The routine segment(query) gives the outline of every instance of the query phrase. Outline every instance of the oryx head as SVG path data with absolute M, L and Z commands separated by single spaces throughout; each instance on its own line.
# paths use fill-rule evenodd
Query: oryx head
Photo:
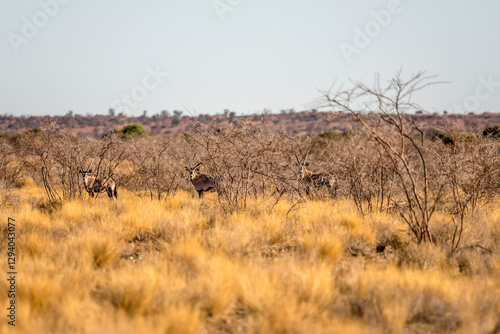
M 299 160 L 299 159 L 296 153 L 294 152 L 297 162 L 296 164 L 299 168 L 300 173 L 301 177 L 303 177 L 306 170 L 306 167 L 309 166 L 309 163 L 305 162 L 307 161 L 308 153 L 306 153 L 302 160 Z
M 189 172 L 189 176 L 190 180 L 193 180 L 199 173 L 200 165 L 202 165 L 202 163 L 198 163 L 195 167 L 191 168 L 192 167 L 185 167 L 185 170 Z
M 81 167 L 79 171 L 78 172 L 82 174 L 83 180 L 84 183 L 87 184 L 88 178 L 88 174 L 92 173 L 91 167 L 94 160 L 93 158 L 90 164 L 86 170 L 84 169 L 80 158 L 80 165 Z

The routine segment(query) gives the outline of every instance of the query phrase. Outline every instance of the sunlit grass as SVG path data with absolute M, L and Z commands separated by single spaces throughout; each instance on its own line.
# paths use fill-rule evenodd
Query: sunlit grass
M 19 281 L 17 298 L 19 322 L 16 327 L 20 332 L 35 333 L 189 333 L 212 332 L 290 333 L 354 333 L 432 331 L 485 332 L 492 331 L 500 317 L 500 258 L 497 251 L 500 238 L 500 207 L 497 201 L 479 208 L 467 226 L 470 231 L 467 241 L 488 248 L 468 247 L 450 257 L 445 245 L 417 245 L 398 215 L 381 212 L 362 217 L 352 202 L 346 199 L 309 200 L 298 204 L 284 198 L 276 204 L 270 199 L 250 199 L 246 210 L 224 212 L 220 207 L 216 193 L 208 193 L 202 201 L 191 191 L 181 191 L 163 201 L 141 198 L 121 188 L 118 201 L 112 202 L 105 195 L 93 200 L 87 197 L 63 202 L 61 207 L 53 211 L 43 209 L 44 191 L 28 181 L 14 193 L 18 200 L 9 207 L 0 208 L 2 216 L 16 218 Z M 445 230 L 452 220 L 447 212 L 437 212 L 435 231 Z M 0 324 L 0 330 L 6 333 L 9 329 L 5 321 Z M 3 306 L 9 301 L 3 292 L 0 297 Z M 2 279 L 0 285 L 5 292 L 7 283 Z M 4 254 L 6 245 L 4 238 L 1 243 Z M 377 250 L 382 243 L 387 250 Z

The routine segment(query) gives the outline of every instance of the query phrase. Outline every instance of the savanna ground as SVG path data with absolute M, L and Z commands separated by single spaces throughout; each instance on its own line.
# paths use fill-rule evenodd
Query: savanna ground
M 490 247 L 491 252 L 478 248 L 463 249 L 450 258 L 444 248 L 435 244 L 418 245 L 412 239 L 405 224 L 396 215 L 376 213 L 362 217 L 351 201 L 326 199 L 305 201 L 290 211 L 291 202 L 284 200 L 270 209 L 270 203 L 257 198 L 248 203 L 248 209 L 233 213 L 221 212 L 215 194 L 209 194 L 202 202 L 191 192 L 182 191 L 162 202 L 140 199 L 130 192 L 122 191 L 116 204 L 103 197 L 93 201 L 87 198 L 65 201 L 56 212 L 39 208 L 45 197 L 44 190 L 29 181 L 12 194 L 16 199 L 16 205 L 0 209 L 1 217 L 16 219 L 18 256 L 17 333 L 213 333 L 247 332 L 260 333 L 420 333 L 435 332 L 492 333 L 498 329 L 500 316 L 500 258 L 497 253 L 500 236 L 500 204 L 497 200 L 477 210 L 466 233 L 471 239 Z M 434 231 L 436 236 L 452 222 L 446 213 L 436 213 Z M 6 254 L 5 223 L 2 227 L 2 253 Z M 0 323 L 4 333 L 13 331 L 5 319 Z M 7 293 L 1 293 L 0 305 L 8 305 Z M 6 281 L 2 280 L 2 290 L 7 291 Z
M 265 130 L 266 116 L 255 122 L 255 116 L 225 128 L 194 122 L 183 135 L 147 136 L 139 131 L 117 131 L 101 139 L 75 137 L 53 124 L 0 138 L 0 215 L 2 219 L 0 248 L 7 266 L 7 218 L 15 218 L 17 259 L 16 330 L 22 333 L 481 333 L 500 333 L 500 125 L 478 129 L 459 122 L 445 124 L 439 131 L 425 132 L 411 115 L 421 109 L 410 100 L 413 93 L 433 83 L 420 72 L 405 82 L 399 73 L 384 86 L 377 82 L 372 89 L 359 82 L 349 89 L 323 93 L 328 106 L 353 116 L 362 131 L 329 132 L 321 136 L 306 137 Z M 91 168 L 98 178 L 117 181 L 119 198 L 114 202 L 102 195 L 92 200 L 86 193 L 80 172 Z M 207 193 L 204 199 L 198 199 L 184 169 L 203 163 L 201 172 L 213 176 L 217 192 Z M 301 168 L 308 164 L 328 182 L 318 186 L 301 178 Z M 0 305 L 9 304 L 7 280 L 1 279 Z M 0 331 L 12 332 L 5 316 Z

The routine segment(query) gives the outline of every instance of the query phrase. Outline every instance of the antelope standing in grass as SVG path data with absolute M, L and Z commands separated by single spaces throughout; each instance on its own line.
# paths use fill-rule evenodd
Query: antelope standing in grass
M 309 195 L 312 188 L 316 189 L 323 188 L 328 188 L 332 193 L 335 197 L 336 189 L 336 184 L 332 175 L 328 173 L 314 173 L 306 168 L 309 164 L 307 162 L 308 152 L 301 161 L 295 152 L 295 156 L 297 161 L 297 166 L 299 166 L 300 176 L 300 180 L 305 186 L 306 194 Z
M 98 178 L 94 175 L 92 173 L 91 167 L 94 160 L 93 158 L 88 168 L 84 170 L 81 160 L 80 159 L 80 164 L 81 168 L 79 171 L 82 175 L 85 189 L 93 199 L 95 193 L 107 192 L 109 198 L 115 200 L 117 199 L 117 190 L 116 183 L 110 176 L 106 179 Z
M 208 191 L 215 188 L 215 179 L 212 177 L 204 174 L 200 174 L 199 171 L 200 167 L 199 166 L 203 163 L 198 163 L 195 167 L 191 168 L 192 167 L 184 167 L 189 173 L 189 178 L 195 189 L 198 193 L 200 198 L 202 198 L 204 192 Z

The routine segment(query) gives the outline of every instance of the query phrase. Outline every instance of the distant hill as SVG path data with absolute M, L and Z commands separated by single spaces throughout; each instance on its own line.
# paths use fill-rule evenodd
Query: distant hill
M 197 117 L 183 116 L 165 116 L 157 115 L 149 117 L 109 116 L 98 115 L 94 116 L 32 116 L 28 117 L 0 116 L 0 133 L 13 135 L 19 132 L 43 126 L 50 122 L 54 122 L 64 131 L 74 135 L 99 137 L 115 129 L 121 129 L 127 125 L 135 123 L 143 124 L 146 130 L 158 134 L 175 134 L 193 130 L 193 122 L 198 120 L 206 124 L 214 124 L 218 129 L 241 123 L 245 119 L 259 120 L 264 116 L 256 114 L 248 116 L 201 115 Z M 360 124 L 349 114 L 313 111 L 298 112 L 267 115 L 268 119 L 265 124 L 269 130 L 285 132 L 301 136 L 319 134 L 329 131 L 340 132 L 361 129 Z M 500 113 L 484 113 L 482 114 L 458 115 L 417 114 L 411 116 L 416 123 L 425 133 L 434 130 L 475 131 L 482 131 L 485 127 L 500 124 Z

